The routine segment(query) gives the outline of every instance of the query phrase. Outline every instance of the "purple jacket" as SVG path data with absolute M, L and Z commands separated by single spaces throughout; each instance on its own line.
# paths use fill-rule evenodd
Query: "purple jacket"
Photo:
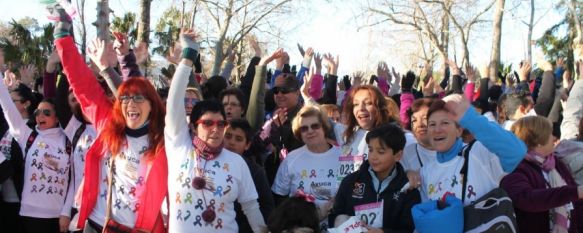
M 508 194 L 512 200 L 514 205 L 519 229 L 519 232 L 530 233 L 546 233 L 550 232 L 550 218 L 549 210 L 573 201 L 574 209 L 571 213 L 571 226 L 568 232 L 583 232 L 583 201 L 580 201 L 578 197 L 577 186 L 566 166 L 559 160 L 556 161 L 556 169 L 568 185 L 557 188 L 547 188 L 547 183 L 543 176 L 541 168 L 537 165 L 529 161 L 523 160 L 514 171 L 503 178 L 500 185 Z

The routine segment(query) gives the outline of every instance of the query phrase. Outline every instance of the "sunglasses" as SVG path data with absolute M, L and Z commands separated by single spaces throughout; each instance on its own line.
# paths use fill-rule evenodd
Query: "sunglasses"
M 195 105 L 198 101 L 199 103 L 199 100 L 195 98 L 184 98 L 184 101 L 185 105 L 189 104 L 191 105 Z
M 126 104 L 130 102 L 130 100 L 133 100 L 135 104 L 136 103 L 141 103 L 145 101 L 146 99 L 146 97 L 142 95 L 135 95 L 133 96 L 123 95 L 119 97 L 119 98 L 123 104 Z
M 51 116 L 52 112 L 52 110 L 48 109 L 36 109 L 34 112 L 35 117 L 38 117 L 41 113 L 45 116 Z
M 300 132 L 304 133 L 308 132 L 310 128 L 313 130 L 317 130 L 321 128 L 322 125 L 319 123 L 314 123 L 314 124 L 302 126 L 300 126 Z
M 214 126 L 215 126 L 220 129 L 225 128 L 228 124 L 229 123 L 225 120 L 198 120 L 197 122 L 196 120 L 196 124 L 200 124 L 205 128 L 210 128 Z
M 273 89 L 273 93 L 275 94 L 279 94 L 281 92 L 283 94 L 288 94 L 288 93 L 296 91 L 296 89 L 295 88 L 283 87 L 274 87 Z

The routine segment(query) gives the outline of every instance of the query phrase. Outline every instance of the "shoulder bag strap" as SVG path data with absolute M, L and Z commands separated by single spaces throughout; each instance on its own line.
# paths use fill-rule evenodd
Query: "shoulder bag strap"
M 460 172 L 461 175 L 463 175 L 462 186 L 462 198 L 461 196 L 462 203 L 462 205 L 465 200 L 465 197 L 467 184 L 468 176 L 467 177 L 469 158 L 469 153 L 472 147 L 476 140 L 473 140 L 464 147 L 460 152 L 460 156 L 463 156 L 464 160 L 464 163 Z

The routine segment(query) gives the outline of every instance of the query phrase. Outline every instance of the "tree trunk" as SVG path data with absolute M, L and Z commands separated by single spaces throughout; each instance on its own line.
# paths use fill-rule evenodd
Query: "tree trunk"
M 214 48 L 215 50 L 215 54 L 213 66 L 211 74 L 212 76 L 219 75 L 222 63 L 224 59 L 224 54 L 223 50 L 224 44 L 224 40 L 225 39 L 217 41 L 217 42 Z
M 110 40 L 109 31 L 109 15 L 110 11 L 108 3 L 108 0 L 97 0 L 97 19 L 95 23 L 94 24 L 96 27 L 97 33 L 97 38 L 101 39 L 107 42 Z
M 493 29 L 492 49 L 489 67 L 489 73 L 488 75 L 491 81 L 496 82 L 497 76 L 498 67 L 500 63 L 500 55 L 501 41 L 502 25 L 504 10 L 505 0 L 497 0 L 495 12 L 494 14 Z
M 449 16 L 446 12 L 442 17 L 442 21 L 440 38 L 441 40 L 441 48 L 439 48 L 442 59 L 442 65 L 440 68 L 440 72 L 443 76 L 441 77 L 444 77 L 446 72 L 447 64 L 448 63 L 446 63 L 449 58 L 448 50 L 449 46 L 449 34 L 450 36 L 449 29 L 450 21 Z M 451 7 L 452 2 L 450 0 L 446 0 L 446 4 L 445 2 L 447 8 Z
M 138 24 L 138 39 L 137 37 L 138 43 L 141 42 L 147 43 L 146 44 L 148 48 L 149 43 L 150 23 L 150 11 L 151 1 L 153 0 L 141 0 L 140 3 L 140 20 Z
M 528 26 L 527 46 L 527 61 L 530 63 L 532 63 L 532 42 L 531 44 L 532 38 L 532 33 L 534 25 L 534 16 L 535 10 L 534 5 L 535 7 L 534 0 L 531 0 L 530 6 L 531 8 L 530 16 L 530 20 Z
M 79 9 L 79 18 L 81 26 L 80 30 L 81 44 L 81 51 L 84 58 L 86 55 L 87 36 L 86 34 L 85 15 L 85 10 L 84 12 L 85 4 L 85 0 L 77 0 L 77 9 Z

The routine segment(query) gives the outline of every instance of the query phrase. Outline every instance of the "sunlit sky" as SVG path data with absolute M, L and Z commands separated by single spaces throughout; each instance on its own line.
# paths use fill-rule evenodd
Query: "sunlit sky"
M 395 31 L 390 30 L 395 26 L 388 24 L 382 24 L 373 28 L 364 28 L 357 30 L 364 22 L 360 6 L 352 1 L 338 0 L 316 0 L 310 1 L 305 0 L 298 2 L 298 9 L 289 17 L 293 30 L 287 32 L 286 40 L 278 44 L 271 38 L 258 38 L 259 41 L 270 42 L 268 50 L 273 50 L 276 46 L 280 46 L 289 51 L 292 63 L 299 63 L 301 58 L 295 46 L 298 41 L 306 47 L 310 46 L 320 52 L 329 52 L 340 55 L 340 60 L 339 74 L 347 74 L 357 70 L 364 70 L 373 71 L 378 61 L 383 60 L 400 70 L 411 64 L 412 59 L 403 57 L 408 52 L 411 42 L 403 42 L 401 38 L 412 37 L 411 32 Z M 511 62 L 515 64 L 526 57 L 526 49 L 527 27 L 522 21 L 528 21 L 529 7 L 529 1 L 506 0 L 507 12 L 504 17 L 503 26 L 502 51 L 502 61 L 506 63 Z M 41 25 L 48 23 L 45 12 L 38 0 L 0 0 L 0 21 L 8 21 L 12 19 L 18 19 L 29 16 L 38 20 Z M 491 47 L 491 22 L 486 22 L 482 29 L 473 33 L 470 42 L 470 61 L 477 65 L 485 64 L 489 60 Z M 534 28 L 533 39 L 539 38 L 546 29 L 560 21 L 565 13 L 550 9 L 555 0 L 537 0 L 535 19 L 542 18 Z M 115 11 L 115 15 L 120 16 L 129 11 L 139 13 L 139 0 L 109 0 L 110 7 Z M 181 5 L 181 0 L 153 0 L 151 14 L 152 29 L 163 11 L 173 4 Z M 86 14 L 88 18 L 87 22 L 94 22 L 95 14 L 96 0 L 86 0 Z M 88 24 L 88 39 L 94 38 L 95 34 L 94 27 Z M 485 19 L 492 19 L 493 10 L 484 16 Z M 461 61 L 461 49 L 457 48 L 457 58 Z M 459 46 L 459 39 L 454 43 Z M 205 23 L 197 20 L 197 24 Z

